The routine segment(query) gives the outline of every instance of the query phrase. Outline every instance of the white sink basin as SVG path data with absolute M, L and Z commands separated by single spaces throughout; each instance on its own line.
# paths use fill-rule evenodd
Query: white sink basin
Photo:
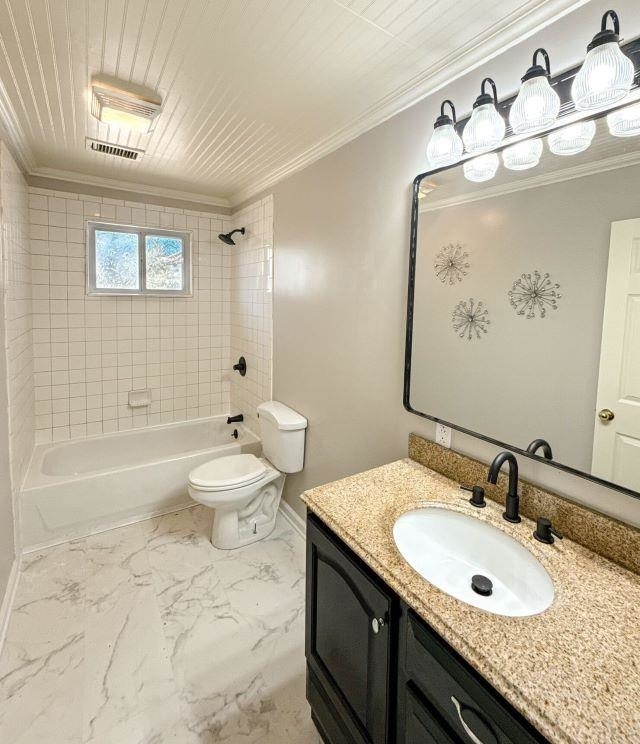
M 464 602 L 492 613 L 507 616 L 525 616 L 539 614 L 550 606 L 554 597 L 554 588 L 549 574 L 533 555 L 519 543 L 500 530 L 474 517 L 439 507 L 427 507 L 405 513 L 395 523 L 393 530 L 394 540 L 402 556 L 420 575 L 443 591 Z M 474 574 L 486 577 L 492 582 L 492 593 L 488 596 L 480 595 L 471 587 Z

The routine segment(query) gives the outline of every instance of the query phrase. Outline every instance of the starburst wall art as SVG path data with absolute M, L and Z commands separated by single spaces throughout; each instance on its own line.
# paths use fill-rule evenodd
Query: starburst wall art
M 549 273 L 542 274 L 537 270 L 532 273 L 523 274 L 513 284 L 508 294 L 512 307 L 516 310 L 516 314 L 531 319 L 538 317 L 542 318 L 546 317 L 547 310 L 551 309 L 556 310 L 558 306 L 557 301 L 563 296 L 558 292 L 560 285 L 552 281 Z
M 477 301 L 471 298 L 467 301 L 461 301 L 455 306 L 452 316 L 452 326 L 454 330 L 460 338 L 465 338 L 470 341 L 480 339 L 487 331 L 488 327 L 491 323 L 488 312 L 482 301 Z
M 437 254 L 434 263 L 434 268 L 437 278 L 443 283 L 451 285 L 462 281 L 467 274 L 470 267 L 468 260 L 469 254 L 466 252 L 461 244 L 455 244 L 451 243 L 443 247 Z

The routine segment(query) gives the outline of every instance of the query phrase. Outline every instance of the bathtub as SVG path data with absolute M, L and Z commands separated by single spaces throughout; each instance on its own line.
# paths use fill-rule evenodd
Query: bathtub
M 243 452 L 259 455 L 261 450 L 260 440 L 243 426 L 237 427 L 239 438 L 233 439 L 234 425 L 227 425 L 225 415 L 186 422 L 152 427 L 54 444 L 38 445 L 35 449 L 20 498 L 20 522 L 24 549 L 29 550 L 87 535 L 178 509 L 193 503 L 187 493 L 187 477 L 193 468 L 210 459 Z

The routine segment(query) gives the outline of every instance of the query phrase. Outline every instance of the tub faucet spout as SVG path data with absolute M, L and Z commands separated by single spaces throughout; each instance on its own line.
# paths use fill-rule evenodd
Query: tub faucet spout
M 227 424 L 244 422 L 243 421 L 243 414 L 237 414 L 239 415 L 232 416 L 228 416 L 227 419 Z

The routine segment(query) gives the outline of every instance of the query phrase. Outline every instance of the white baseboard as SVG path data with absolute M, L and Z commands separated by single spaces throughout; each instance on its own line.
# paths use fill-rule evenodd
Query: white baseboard
M 18 583 L 20 572 L 20 558 L 19 556 L 14 559 L 10 573 L 4 597 L 0 606 L 0 655 L 2 651 L 8 627 L 10 615 L 13 605 Z
M 280 510 L 283 516 L 297 533 L 304 539 L 306 539 L 306 522 L 283 498 L 280 503 Z

